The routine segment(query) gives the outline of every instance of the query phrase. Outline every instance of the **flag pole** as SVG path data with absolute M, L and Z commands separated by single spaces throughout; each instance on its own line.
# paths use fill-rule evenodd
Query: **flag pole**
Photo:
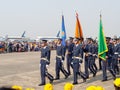
M 102 10 L 100 10 L 100 20 L 102 17 Z

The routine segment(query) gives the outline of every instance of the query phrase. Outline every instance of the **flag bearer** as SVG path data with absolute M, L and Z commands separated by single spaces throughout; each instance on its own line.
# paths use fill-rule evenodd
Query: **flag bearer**
M 69 75 L 71 75 L 70 68 L 71 67 L 72 67 L 71 63 L 72 59 L 73 49 L 74 45 L 73 41 L 73 37 L 69 37 L 68 47 L 67 56 L 67 70 Z
M 85 83 L 86 79 L 86 75 L 81 72 L 80 69 L 80 64 L 81 64 L 83 60 L 82 61 L 83 57 L 82 54 L 83 56 L 83 52 L 82 45 L 79 44 L 79 40 L 81 40 L 79 38 L 75 38 L 74 41 L 74 45 L 75 43 L 73 50 L 73 57 L 71 58 L 73 58 L 72 62 L 73 70 L 73 75 L 74 79 L 73 84 L 78 84 L 77 78 L 78 80 L 78 75 L 80 75 Z
M 64 75 L 65 75 L 65 79 L 69 78 L 68 77 L 68 72 L 64 69 L 63 62 L 65 58 L 65 49 L 66 51 L 65 46 L 62 45 L 62 40 L 63 39 L 59 38 L 57 43 L 56 52 L 56 67 L 55 65 L 56 76 L 55 80 L 61 79 L 60 78 L 60 72 L 61 70 Z
M 103 80 L 101 81 L 107 81 L 107 71 L 108 69 L 111 74 L 112 74 L 114 80 L 116 77 L 115 73 L 112 67 L 112 63 L 113 49 L 111 43 L 110 45 L 110 40 L 111 38 L 110 37 L 106 37 L 106 41 L 108 49 L 108 52 L 106 52 L 106 60 L 102 60 L 102 64 L 103 76 Z

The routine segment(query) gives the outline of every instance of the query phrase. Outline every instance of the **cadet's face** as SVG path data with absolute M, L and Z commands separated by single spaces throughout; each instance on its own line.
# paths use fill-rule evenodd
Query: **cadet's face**
M 78 44 L 78 40 L 74 40 L 74 44 Z
M 57 44 L 61 44 L 61 40 L 59 40 L 58 39 Z
M 90 42 L 90 40 L 87 40 L 88 45 Z
M 46 45 L 45 42 L 42 42 L 41 45 L 43 47 Z
M 109 40 L 106 40 L 107 45 L 109 42 Z
M 116 40 L 112 42 L 115 44 L 118 42 Z
M 73 39 L 68 40 L 71 42 L 73 42 Z

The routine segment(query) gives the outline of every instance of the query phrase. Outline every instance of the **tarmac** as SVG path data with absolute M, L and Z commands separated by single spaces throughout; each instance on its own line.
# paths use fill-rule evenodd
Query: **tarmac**
M 40 52 L 19 52 L 17 53 L 12 53 L 0 54 L 0 87 L 4 86 L 8 87 L 9 86 L 18 85 L 23 87 L 23 90 L 25 90 L 25 88 L 34 88 L 36 90 L 44 90 L 44 86 L 38 86 L 38 85 L 40 82 L 40 72 L 39 68 L 40 56 Z M 102 71 L 98 71 L 97 76 L 93 78 L 91 73 L 90 76 L 90 77 L 84 84 L 83 81 L 80 76 L 78 82 L 80 83 L 76 85 L 75 84 L 73 90 L 86 90 L 86 86 L 87 87 L 91 85 L 103 86 L 105 89 L 106 90 L 114 90 L 113 80 L 111 75 L 108 71 L 108 81 L 104 82 L 101 82 L 102 78 Z M 66 79 L 64 79 L 64 76 L 61 72 L 60 75 L 60 80 L 55 80 L 53 83 L 54 90 L 64 90 L 64 87 L 65 83 L 69 82 L 72 83 L 73 81 L 73 74 L 71 75 Z M 55 75 L 55 58 L 56 54 L 55 51 L 52 51 L 51 54 L 51 62 L 48 68 L 49 73 L 51 73 L 54 77 Z M 81 70 L 84 71 L 84 62 L 81 66 Z M 66 61 L 65 59 L 64 63 L 65 69 L 66 67 Z M 46 77 L 46 82 L 49 83 L 49 81 Z M 98 64 L 98 60 L 96 60 L 97 66 Z M 119 77 L 120 77 L 120 75 L 116 76 Z M 71 70 L 72 72 L 72 69 Z

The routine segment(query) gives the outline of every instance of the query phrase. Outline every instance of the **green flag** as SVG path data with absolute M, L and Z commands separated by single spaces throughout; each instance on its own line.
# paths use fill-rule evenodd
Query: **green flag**
M 98 54 L 99 58 L 103 59 L 101 60 L 106 60 L 106 53 L 108 50 L 106 42 L 106 40 L 103 29 L 102 21 L 101 14 L 100 16 L 100 25 L 99 32 L 98 45 Z

